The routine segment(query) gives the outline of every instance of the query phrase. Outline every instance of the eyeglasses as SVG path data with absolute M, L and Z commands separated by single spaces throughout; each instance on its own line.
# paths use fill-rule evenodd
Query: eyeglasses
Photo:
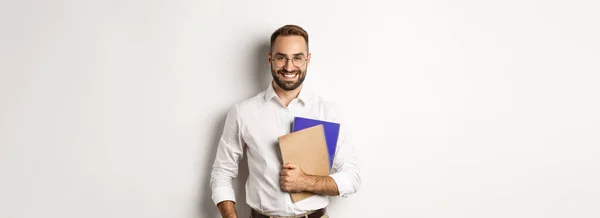
M 308 59 L 302 56 L 297 56 L 290 59 L 286 57 L 279 55 L 277 56 L 276 56 L 272 59 L 274 63 L 277 68 L 281 68 L 285 66 L 288 62 L 291 59 L 294 66 L 299 68 L 304 66 L 306 64 L 307 60 Z

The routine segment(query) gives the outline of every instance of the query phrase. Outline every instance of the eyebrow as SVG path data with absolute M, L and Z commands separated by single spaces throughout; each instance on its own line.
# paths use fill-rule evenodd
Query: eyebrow
M 277 56 L 286 56 L 287 58 L 287 54 L 282 53 L 278 52 L 274 55 Z M 293 56 L 297 56 L 301 55 L 304 56 L 304 53 L 296 53 L 294 54 L 293 55 Z

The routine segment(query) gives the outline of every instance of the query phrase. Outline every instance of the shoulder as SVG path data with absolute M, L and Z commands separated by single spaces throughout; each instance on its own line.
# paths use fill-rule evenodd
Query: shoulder
M 323 117 L 327 120 L 334 122 L 341 122 L 343 117 L 345 117 L 341 114 L 343 113 L 341 106 L 340 108 L 340 103 L 329 98 L 324 97 L 315 93 L 311 93 L 311 101 L 319 108 L 321 112 Z
M 260 106 L 264 103 L 265 99 L 265 91 L 262 91 L 252 97 L 235 103 L 230 110 L 229 113 L 237 117 L 243 116 L 243 114 L 246 114 L 250 112 L 254 112 L 258 110 Z

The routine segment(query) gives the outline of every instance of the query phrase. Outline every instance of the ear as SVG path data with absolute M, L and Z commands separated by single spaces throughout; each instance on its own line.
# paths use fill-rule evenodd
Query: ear
M 307 65 L 306 63 L 307 67 L 310 63 L 311 57 L 311 53 L 308 53 L 307 58 Z
M 272 55 L 269 51 L 267 57 L 268 55 L 268 62 L 270 65 L 271 61 Z

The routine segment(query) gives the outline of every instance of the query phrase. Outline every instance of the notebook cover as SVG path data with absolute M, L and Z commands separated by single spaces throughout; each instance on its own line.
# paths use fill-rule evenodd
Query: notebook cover
M 340 124 L 332 122 L 325 121 L 313 119 L 302 117 L 295 117 L 294 120 L 292 132 L 294 132 L 314 126 L 319 125 L 323 125 L 324 127 L 325 138 L 326 140 L 329 159 L 329 166 L 331 167 L 333 163 L 335 153 L 340 129 Z
M 327 147 L 324 134 L 324 130 L 322 125 L 318 125 L 284 135 L 278 138 L 283 163 L 291 162 L 299 165 L 306 174 L 324 176 L 329 176 L 329 171 Z M 297 202 L 313 196 L 315 194 L 308 192 L 301 192 L 299 193 L 291 193 L 293 202 Z

